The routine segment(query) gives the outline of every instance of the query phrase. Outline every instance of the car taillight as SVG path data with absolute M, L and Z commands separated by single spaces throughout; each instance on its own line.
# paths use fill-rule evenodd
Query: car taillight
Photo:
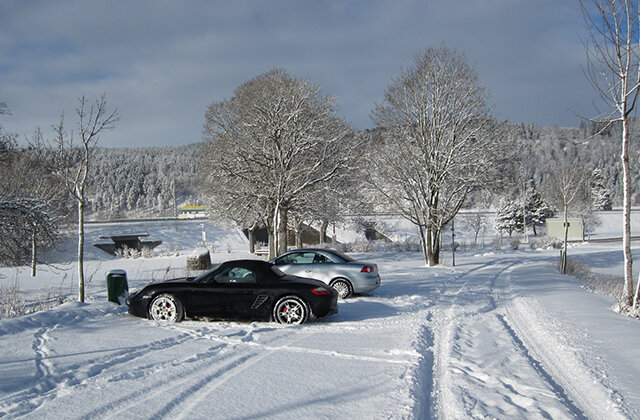
M 311 292 L 316 295 L 328 295 L 331 293 L 326 288 L 322 287 L 317 287 L 319 288 L 312 289 Z
M 361 270 L 361 272 L 366 273 L 371 273 L 375 271 L 375 268 L 372 266 L 364 266 Z

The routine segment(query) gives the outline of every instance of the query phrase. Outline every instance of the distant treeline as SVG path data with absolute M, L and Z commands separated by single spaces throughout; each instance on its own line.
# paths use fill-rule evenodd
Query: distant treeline
M 173 216 L 174 206 L 197 202 L 197 163 L 200 144 L 193 144 L 188 146 L 135 148 L 96 148 L 92 163 L 91 179 L 88 184 L 90 200 L 88 211 L 93 218 L 106 219 L 140 216 Z
M 92 176 L 89 184 L 90 192 L 89 214 L 92 218 L 103 219 L 144 216 L 173 216 L 175 206 L 200 203 L 198 187 L 198 160 L 201 144 L 193 144 L 184 146 L 135 148 L 97 148 L 92 165 Z M 530 175 L 534 185 L 541 185 L 548 175 L 547 163 L 556 158 L 558 150 L 562 148 L 563 144 L 584 142 L 584 147 L 577 147 L 573 162 L 576 166 L 583 166 L 600 170 L 615 207 L 621 203 L 620 130 L 616 125 L 585 123 L 580 128 L 544 127 L 531 124 L 507 123 L 521 150 L 523 170 Z M 640 131 L 635 130 L 632 143 L 633 205 L 640 205 L 640 169 L 638 165 L 640 146 Z M 640 130 L 640 124 L 635 120 L 635 125 Z M 496 203 L 499 196 L 490 201 Z
M 622 171 L 620 161 L 621 147 L 621 137 L 620 126 L 615 124 L 595 123 L 583 123 L 580 128 L 546 127 L 523 124 L 512 124 L 513 132 L 521 149 L 523 171 L 531 175 L 534 184 L 539 187 L 548 176 L 547 163 L 557 158 L 558 152 L 570 143 L 578 144 L 571 162 L 577 167 L 582 167 L 599 170 L 604 180 L 605 188 L 609 193 L 615 207 L 622 204 Z M 638 164 L 640 155 L 640 121 L 634 119 L 633 123 L 631 152 L 632 182 L 633 193 L 632 204 L 636 205 L 640 204 L 640 169 Z

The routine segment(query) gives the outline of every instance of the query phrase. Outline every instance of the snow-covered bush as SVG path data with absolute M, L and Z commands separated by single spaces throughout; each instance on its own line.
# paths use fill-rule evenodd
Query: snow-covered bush
M 397 241 L 389 244 L 389 250 L 397 252 L 422 252 L 422 247 L 418 239 L 406 239 L 403 241 Z
M 531 249 L 547 249 L 551 248 L 556 249 L 561 249 L 563 245 L 563 241 L 557 238 L 553 238 L 546 236 L 541 237 L 531 237 L 529 240 L 529 244 Z
M 0 283 L 0 319 L 17 317 L 25 314 L 27 307 L 25 299 L 20 294 L 20 288 L 17 279 L 8 286 Z
M 328 243 L 316 246 L 326 248 L 332 248 L 344 252 L 356 252 L 360 253 L 373 252 L 382 252 L 386 253 L 393 252 L 421 252 L 422 248 L 420 242 L 415 239 L 407 239 L 402 241 L 388 242 L 382 240 L 368 241 L 358 241 L 350 243 Z
M 143 247 L 141 251 L 142 256 L 145 258 L 151 258 L 154 256 L 153 251 L 151 248 L 147 247 Z
M 350 252 L 359 252 L 364 253 L 373 251 L 372 250 L 372 243 L 369 241 L 359 241 L 351 244 L 348 250 Z
M 67 301 L 73 300 L 75 298 L 63 294 L 62 290 L 52 291 L 48 291 L 35 298 L 28 301 L 23 297 L 20 291 L 20 285 L 17 278 L 9 285 L 4 284 L 0 284 L 0 319 L 18 317 L 29 314 L 50 309 L 60 305 Z
M 126 257 L 124 258 L 135 259 L 136 259 L 140 257 L 141 255 L 141 251 L 135 248 L 130 248 L 127 250 Z
M 186 268 L 187 271 L 194 270 L 196 271 L 201 270 L 207 270 L 211 268 L 211 261 L 209 249 L 204 247 L 201 247 L 196 249 L 187 257 Z
M 139 250 L 135 248 L 131 248 L 125 245 L 124 247 L 115 251 L 115 255 L 119 258 L 130 259 L 135 259 L 139 258 L 142 254 L 143 253 Z
M 614 297 L 621 301 L 622 297 L 621 291 L 623 290 L 623 278 L 599 273 L 594 273 L 588 265 L 576 258 L 567 258 L 566 274 L 576 278 L 586 290 L 603 295 Z

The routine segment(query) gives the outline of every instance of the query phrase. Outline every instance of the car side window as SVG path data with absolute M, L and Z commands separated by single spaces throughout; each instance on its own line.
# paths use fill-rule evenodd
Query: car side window
M 315 254 L 313 261 L 314 264 L 321 264 L 330 263 L 333 262 L 326 257 L 326 256 L 319 254 Z
M 256 283 L 256 279 L 255 274 L 251 270 L 241 267 L 230 267 L 215 275 L 214 280 L 218 283 L 224 284 L 239 283 Z
M 285 255 L 276 260 L 276 265 L 291 264 L 310 264 L 314 262 L 314 258 L 315 254 L 310 252 L 297 252 Z
M 275 260 L 275 265 L 295 264 L 296 256 L 297 258 L 298 253 L 294 253 L 290 254 L 284 255 Z

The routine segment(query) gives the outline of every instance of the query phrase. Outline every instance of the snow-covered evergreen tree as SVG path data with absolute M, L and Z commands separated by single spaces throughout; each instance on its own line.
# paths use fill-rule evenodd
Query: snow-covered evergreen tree
M 591 193 L 593 201 L 593 205 L 594 209 L 599 210 L 612 210 L 612 202 L 609 190 L 605 184 L 605 178 L 602 170 L 595 168 L 592 174 L 591 183 Z
M 495 219 L 494 226 L 499 231 L 508 233 L 510 237 L 515 232 L 523 232 L 522 204 L 516 200 L 510 199 L 503 199 L 498 206 Z
M 527 190 L 525 209 L 526 209 L 526 223 L 527 227 L 532 227 L 534 235 L 537 235 L 536 227 L 544 226 L 547 218 L 552 217 L 556 213 L 548 203 L 543 200 L 542 196 L 536 188 L 532 187 Z
M 527 229 L 532 228 L 534 235 L 538 235 L 536 227 L 543 226 L 548 218 L 553 216 L 555 212 L 548 203 L 544 201 L 541 195 L 535 187 L 532 186 L 527 189 L 524 206 L 520 197 L 512 199 L 503 199 L 499 205 L 496 214 L 495 224 L 496 229 L 503 232 L 507 232 L 510 236 L 515 232 L 523 233 L 525 222 L 526 222 Z M 527 210 L 524 219 L 523 217 L 523 211 Z

